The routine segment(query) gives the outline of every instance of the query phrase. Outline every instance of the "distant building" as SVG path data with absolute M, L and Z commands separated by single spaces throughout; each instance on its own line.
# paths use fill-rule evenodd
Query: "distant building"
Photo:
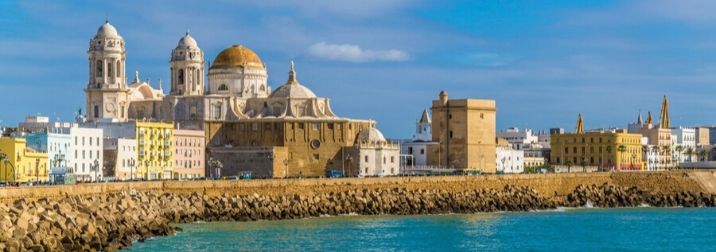
M 506 140 L 504 138 L 498 137 L 496 141 L 496 169 L 497 173 L 524 173 L 524 151 L 520 150 L 514 149 L 512 145 Z
M 137 140 L 133 138 L 105 138 L 103 150 L 104 150 L 105 166 L 105 176 L 120 180 L 138 179 L 137 172 Z
M 675 162 L 679 163 L 688 162 L 692 162 L 695 160 L 696 144 L 696 129 L 692 128 L 679 127 L 672 129 L 672 139 L 673 153 L 672 158 Z
M 521 131 L 519 128 L 512 127 L 502 132 L 497 133 L 497 136 L 506 140 L 510 144 L 512 148 L 518 150 L 530 147 L 532 145 L 538 143 L 538 137 L 532 133 L 532 129 L 525 129 Z
M 378 129 L 374 128 L 367 128 L 359 132 L 356 143 L 348 152 L 357 159 L 349 167 L 350 176 L 367 177 L 377 176 L 381 177 L 386 176 L 394 176 L 400 174 L 399 157 L 400 148 L 398 144 L 389 143 Z
M 470 171 L 480 171 L 484 173 L 496 173 L 496 168 L 493 159 L 496 155 L 496 147 L 495 143 L 496 133 L 496 104 L 494 100 L 461 99 L 449 100 L 446 91 L 441 91 L 439 99 L 432 102 L 432 140 L 440 144 L 434 146 L 430 146 L 428 152 L 428 164 L 435 166 L 462 169 Z
M 26 146 L 26 140 L 23 138 L 0 137 L 0 157 L 5 159 L 0 164 L 0 180 L 4 182 L 39 182 L 48 180 L 47 153 L 34 150 Z
M 695 128 L 696 138 L 696 145 L 698 146 L 702 146 L 709 145 L 713 142 L 710 141 L 710 131 L 708 127 L 697 127 Z
M 659 150 L 657 158 L 658 162 L 657 169 L 660 170 L 675 166 L 672 154 L 672 138 L 670 122 L 668 100 L 666 96 L 664 96 L 662 101 L 660 117 L 660 121 L 659 124 L 653 124 L 652 115 L 648 112 L 646 121 L 642 121 L 641 114 L 639 114 L 636 122 L 628 125 L 628 132 L 639 134 L 648 138 L 648 144 L 656 146 Z
M 134 178 L 150 180 L 165 179 L 169 179 L 173 177 L 174 158 L 174 129 L 172 123 L 144 121 L 114 122 L 105 122 L 95 121 L 82 124 L 85 127 L 90 127 L 101 128 L 105 137 L 111 139 L 117 138 L 132 139 L 136 141 L 136 151 L 137 155 L 134 170 Z M 110 148 L 114 148 L 110 142 L 106 146 Z M 120 157 L 120 154 L 115 155 Z
M 173 177 L 176 179 L 181 179 L 200 178 L 205 177 L 205 150 L 204 131 L 198 130 L 174 130 L 175 151 L 174 158 L 174 162 Z
M 593 131 L 584 131 L 582 117 L 580 113 L 577 122 L 575 133 L 557 134 L 552 135 L 551 144 L 551 159 L 552 164 L 566 167 L 577 166 L 583 167 L 588 166 L 596 166 L 600 170 L 643 170 L 641 135 L 629 133 L 622 129 L 616 129 Z
M 33 116 L 27 116 L 25 120 L 26 121 L 21 122 L 18 124 L 18 128 L 23 131 L 30 132 L 46 131 L 49 126 L 50 126 L 50 122 L 49 117 L 45 116 L 35 115 Z
M 74 176 L 77 181 L 100 181 L 104 176 L 103 134 L 102 129 L 88 128 L 84 128 L 74 125 L 68 128 L 63 127 L 57 128 L 50 128 L 48 132 L 46 141 L 49 148 L 48 152 L 50 168 L 66 168 L 66 173 Z
M 401 155 L 408 157 L 402 165 L 406 167 L 423 167 L 428 165 L 428 147 L 432 145 L 437 145 L 437 142 L 432 141 L 432 121 L 427 109 L 423 111 L 423 112 L 420 118 L 416 123 L 416 130 L 414 136 L 410 141 L 402 142 L 401 145 Z

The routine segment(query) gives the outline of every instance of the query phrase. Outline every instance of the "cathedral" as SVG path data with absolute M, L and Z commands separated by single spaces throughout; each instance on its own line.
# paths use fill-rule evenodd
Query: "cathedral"
M 205 67 L 205 55 L 194 38 L 187 32 L 172 51 L 170 61 L 170 92 L 165 95 L 160 82 L 156 88 L 148 81 L 141 81 L 137 72 L 132 83 L 126 83 L 125 68 L 126 53 L 124 40 L 109 22 L 105 22 L 90 41 L 89 51 L 89 79 L 86 89 L 86 117 L 88 121 L 124 122 L 131 120 L 157 120 L 174 122 L 176 129 L 204 130 L 208 157 L 217 162 L 207 162 L 217 167 L 207 167 L 207 176 L 237 176 L 250 173 L 255 177 L 320 177 L 331 171 L 339 171 L 356 176 L 365 168 L 360 160 L 358 148 L 369 139 L 359 139 L 359 135 L 375 135 L 375 121 L 343 118 L 334 113 L 328 98 L 318 96 L 299 81 L 295 65 L 291 61 L 286 82 L 274 90 L 269 86 L 266 66 L 255 52 L 243 45 L 233 45 L 223 50 L 216 56 L 206 72 Z M 389 172 L 375 174 L 395 174 Z

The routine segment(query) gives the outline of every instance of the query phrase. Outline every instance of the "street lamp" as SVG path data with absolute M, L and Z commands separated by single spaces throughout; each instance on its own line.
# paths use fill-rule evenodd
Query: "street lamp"
M 284 159 L 283 161 L 284 167 L 285 168 L 284 171 L 284 178 L 288 178 L 288 161 L 289 163 L 288 159 Z
M 129 161 L 130 171 L 130 181 L 134 181 L 134 172 L 133 174 L 134 170 L 135 162 L 136 161 L 133 156 L 132 159 L 131 157 Z

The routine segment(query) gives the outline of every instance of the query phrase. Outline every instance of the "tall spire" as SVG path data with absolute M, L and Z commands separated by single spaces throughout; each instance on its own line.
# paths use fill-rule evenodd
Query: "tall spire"
M 290 63 L 289 80 L 288 78 L 287 84 L 297 84 L 297 80 L 296 76 L 295 65 L 293 60 L 291 60 Z
M 134 78 L 133 83 L 139 83 L 140 81 L 139 75 L 139 71 L 135 71 L 135 75 Z
M 643 125 L 642 115 L 640 109 L 639 111 L 636 123 L 639 125 Z
M 427 109 L 426 108 L 423 112 L 419 121 L 419 123 L 431 123 L 431 119 L 429 113 Z
M 653 120 L 652 115 L 650 111 L 648 111 L 647 116 L 647 120 L 646 118 L 645 124 L 652 124 L 653 122 Z
M 663 129 L 670 128 L 669 108 L 668 99 L 666 95 L 664 95 L 661 107 L 660 120 L 660 128 L 665 128 Z
M 583 134 L 584 132 L 583 125 L 583 121 L 581 113 L 580 112 L 578 116 L 577 123 L 575 133 L 579 134 Z

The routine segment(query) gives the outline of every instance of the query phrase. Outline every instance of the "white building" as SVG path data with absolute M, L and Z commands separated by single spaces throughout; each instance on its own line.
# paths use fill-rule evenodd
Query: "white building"
M 655 171 L 659 169 L 657 167 L 658 163 L 658 153 L 660 152 L 658 146 L 654 145 L 649 145 L 649 141 L 648 137 L 642 137 L 641 140 L 643 150 L 642 153 L 642 157 L 646 170 L 651 171 Z
M 696 154 L 697 150 L 696 145 L 696 130 L 697 129 L 693 128 L 680 127 L 672 129 L 672 140 L 674 148 L 674 155 L 673 159 L 678 163 L 688 162 L 692 162 L 696 160 Z
M 506 140 L 511 144 L 513 149 L 519 150 L 530 147 L 532 144 L 536 144 L 539 142 L 538 137 L 534 135 L 531 129 L 524 129 L 524 131 L 520 131 L 519 128 L 515 128 L 513 127 L 506 130 L 502 132 L 498 132 L 497 136 Z
M 67 167 L 67 173 L 74 175 L 77 181 L 97 181 L 102 179 L 103 175 L 104 162 L 102 150 L 103 150 L 103 133 L 101 129 L 87 128 L 83 128 L 73 125 L 72 127 L 66 128 L 54 128 L 48 129 L 48 161 L 51 168 Z
M 423 167 L 427 166 L 427 154 L 428 146 L 438 144 L 432 141 L 432 133 L 431 126 L 432 124 L 431 117 L 427 109 L 423 111 L 423 112 L 420 118 L 416 123 L 416 130 L 411 141 L 401 143 L 400 150 L 401 155 L 407 160 L 401 161 L 401 166 L 414 168 L 417 167 Z
M 356 144 L 352 148 L 352 156 L 357 158 L 354 163 L 356 167 L 350 167 L 354 171 L 352 175 L 356 175 L 360 177 L 385 176 L 394 176 L 400 174 L 399 158 L 400 148 L 398 144 L 389 143 L 378 129 L 370 127 L 360 131 L 356 140 Z
M 499 137 L 497 141 L 496 152 L 496 167 L 497 173 L 524 173 L 524 150 L 518 150 L 514 149 L 504 140 Z
M 47 136 L 48 166 L 50 171 L 60 169 L 64 169 L 63 171 L 67 173 L 71 173 L 70 166 L 71 141 L 70 132 L 69 134 L 70 128 L 64 127 L 60 128 L 49 128 Z
M 110 172 L 107 176 L 111 176 L 116 179 L 121 180 L 137 179 L 137 177 L 132 175 L 137 173 L 137 143 L 136 139 L 124 138 L 104 138 L 104 148 L 105 165 Z

